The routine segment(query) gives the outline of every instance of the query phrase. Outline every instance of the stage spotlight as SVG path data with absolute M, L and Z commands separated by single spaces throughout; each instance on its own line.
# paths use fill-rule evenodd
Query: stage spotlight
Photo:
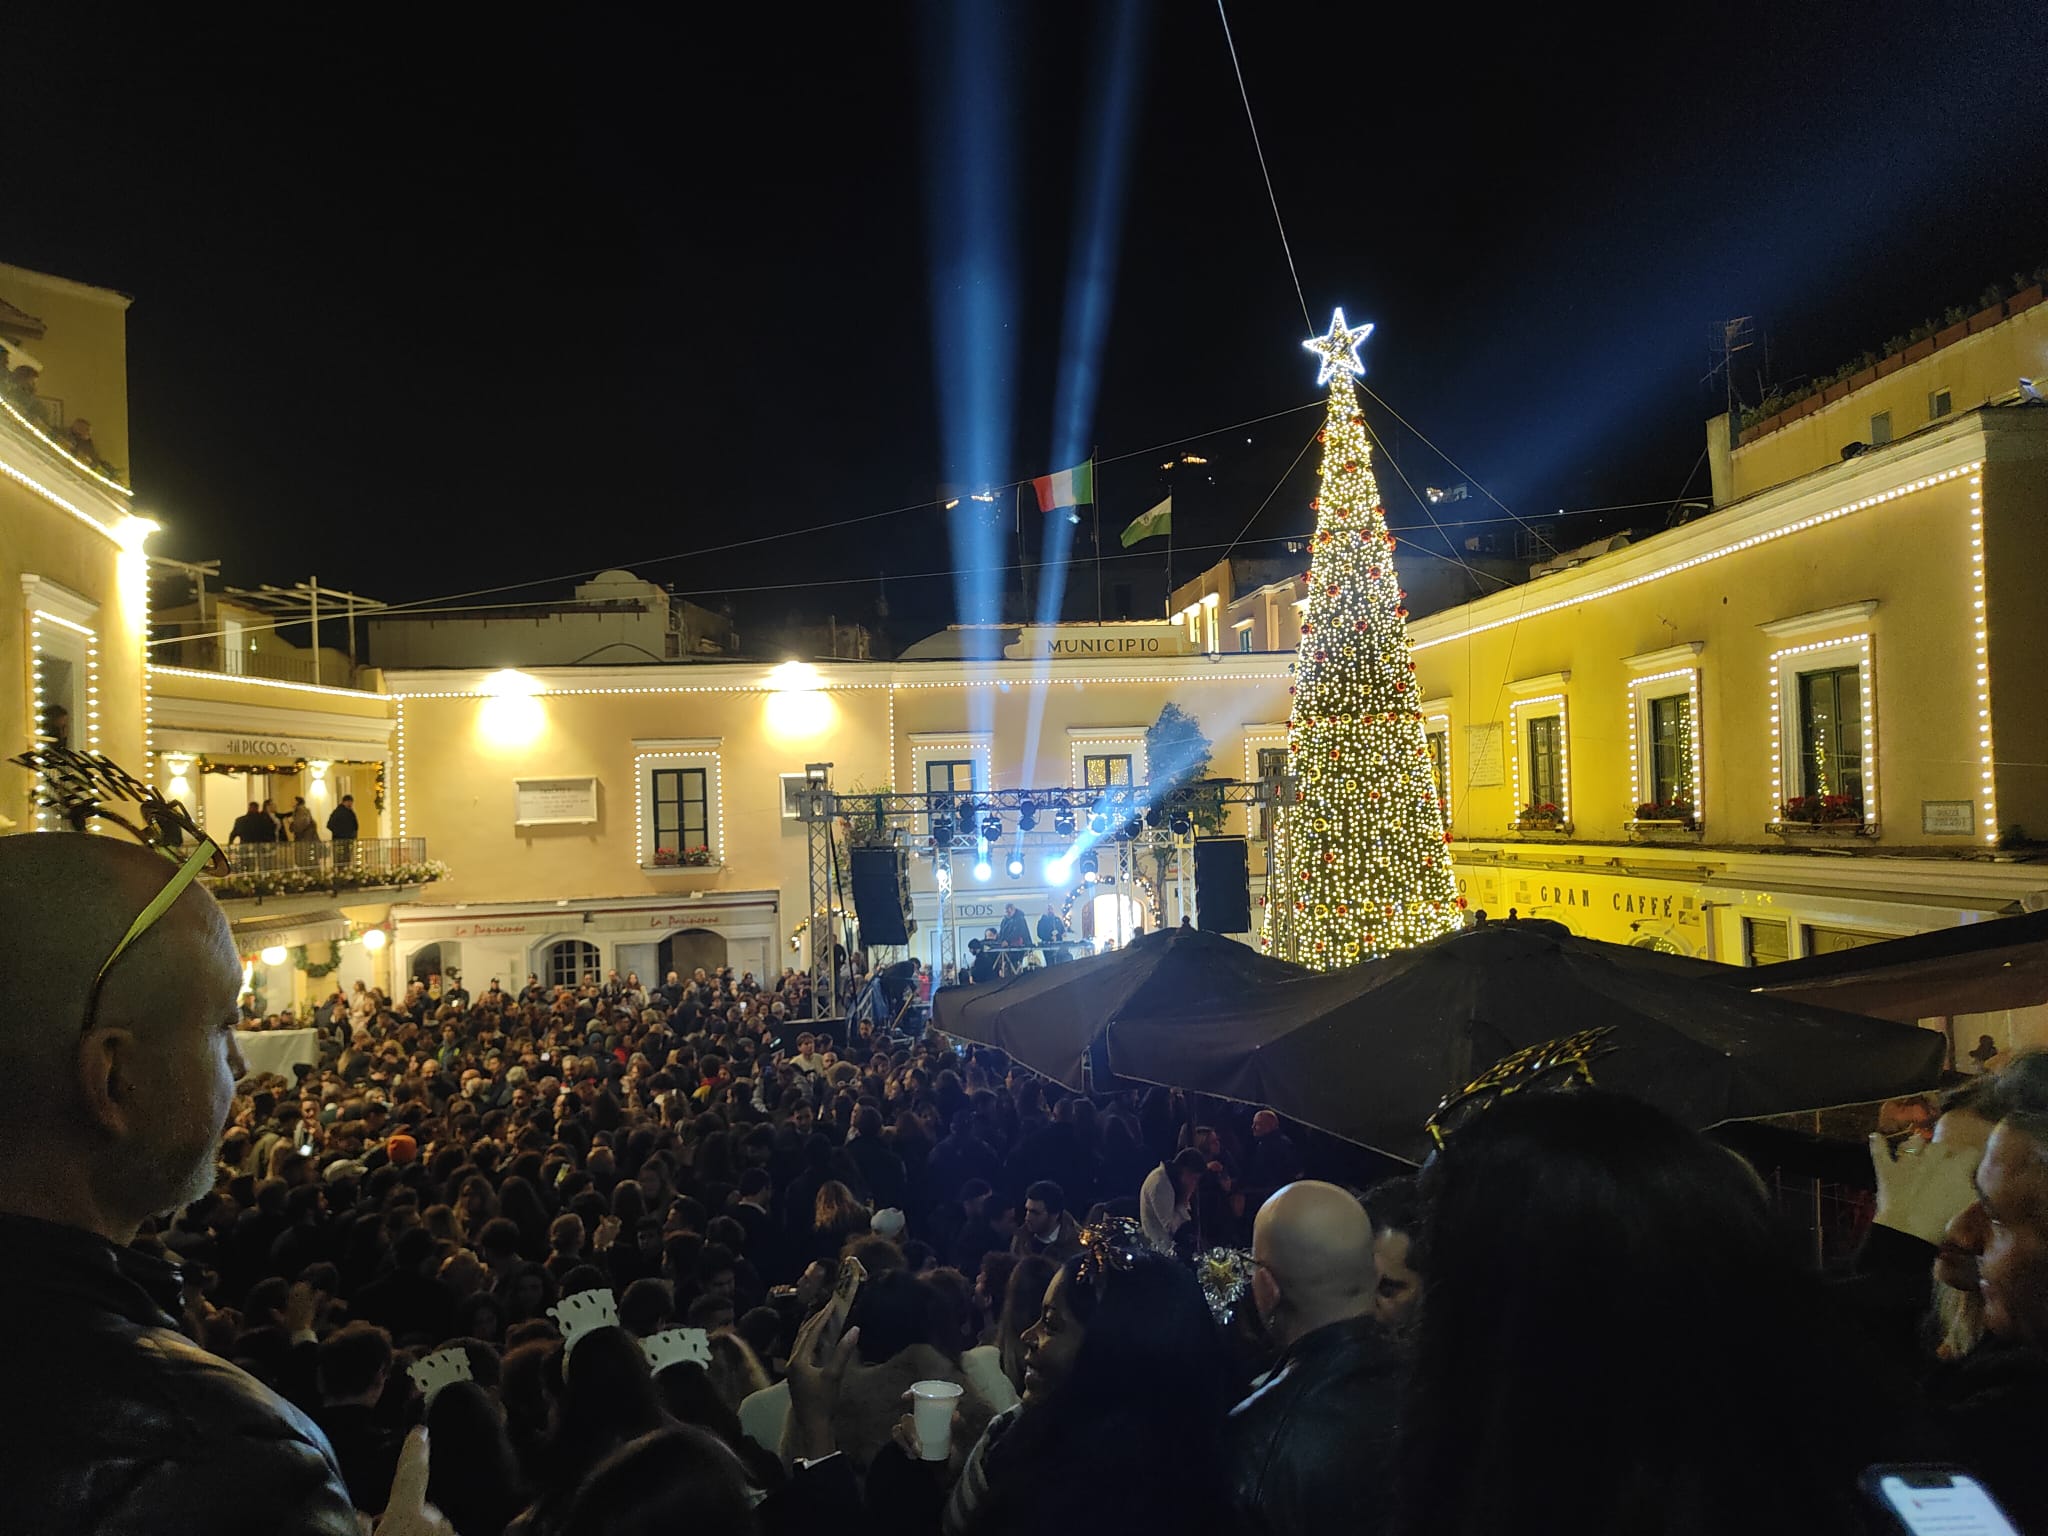
M 1004 827 L 1000 814 L 990 811 L 985 817 L 982 823 L 982 836 L 992 843 L 1000 841 L 1003 835 Z
M 1008 874 L 1013 880 L 1021 878 L 1024 870 L 1024 862 L 1020 851 L 1013 851 L 1008 860 L 1006 868 Z
M 980 882 L 987 882 L 992 876 L 992 867 L 984 856 L 979 859 L 973 868 L 973 877 Z
M 1108 825 L 1108 817 L 1099 811 L 1090 814 L 1089 827 L 1091 835 L 1099 837 L 1106 832 Z
M 1156 830 L 1164 826 L 1165 814 L 1163 808 L 1155 804 L 1148 809 L 1144 818 L 1147 825 Z
M 1091 850 L 1082 855 L 1079 861 L 1079 866 L 1084 880 L 1090 883 L 1095 883 L 1098 879 L 1098 860 L 1095 852 Z
M 1185 810 L 1177 809 L 1171 813 L 1168 822 L 1168 829 L 1174 837 L 1186 837 L 1192 829 L 1191 818 Z
M 1054 812 L 1053 823 L 1054 830 L 1057 835 L 1064 838 L 1071 838 L 1075 835 L 1077 820 L 1073 807 L 1061 804 Z
M 1028 833 L 1036 830 L 1038 808 L 1033 801 L 1025 800 L 1019 806 L 1019 830 Z
M 1145 828 L 1142 819 L 1134 816 L 1118 830 L 1117 836 L 1120 841 L 1132 841 L 1139 837 Z

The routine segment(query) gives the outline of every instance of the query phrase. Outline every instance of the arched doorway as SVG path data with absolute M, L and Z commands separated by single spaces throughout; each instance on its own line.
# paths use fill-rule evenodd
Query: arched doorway
M 460 969 L 460 943 L 453 942 L 427 944 L 415 951 L 409 963 L 409 972 L 412 979 L 424 982 L 437 973 L 446 976 Z
M 1107 947 L 1127 943 L 1144 930 L 1144 909 L 1138 899 L 1128 891 L 1112 890 L 1095 890 L 1087 903 L 1084 930 L 1095 952 L 1100 953 Z
M 729 951 L 726 936 L 714 930 L 699 928 L 688 928 L 674 931 L 657 945 L 658 975 L 664 979 L 671 969 L 686 981 L 699 966 L 710 973 L 727 964 Z
M 595 973 L 599 967 L 599 951 L 595 945 L 581 940 L 565 939 L 547 945 L 540 951 L 537 969 L 545 986 L 552 987 L 577 987 L 585 973 Z

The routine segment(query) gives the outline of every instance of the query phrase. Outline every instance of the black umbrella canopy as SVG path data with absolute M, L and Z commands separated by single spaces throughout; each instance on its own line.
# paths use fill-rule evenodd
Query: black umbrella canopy
M 1548 923 L 1494 925 L 1448 937 L 1348 971 L 1295 978 L 1186 1010 L 1123 1007 L 1107 1032 L 1110 1066 L 1119 1075 L 1272 1107 L 1285 1116 L 1412 1162 L 1428 1154 L 1425 1122 L 1440 1101 L 1510 1053 L 1589 1028 L 1611 1029 L 1593 1072 L 1599 1085 L 1645 1099 L 1699 1130 L 1727 1121 L 1886 1098 L 1932 1086 L 1940 1070 L 1945 1041 L 1929 1031 L 1703 983 L 1718 966 L 1580 938 Z
M 1122 948 L 1069 963 L 1032 970 L 1001 984 L 946 988 L 933 996 L 933 1024 L 947 1034 L 1001 1049 L 1031 1069 L 1077 1090 L 1083 1086 L 1083 1063 L 1090 1046 L 1112 1018 L 1129 1009 L 1170 1017 L 1220 998 L 1253 998 L 1277 983 L 1310 975 L 1302 968 L 1270 958 L 1238 942 L 1188 927 L 1143 935 Z

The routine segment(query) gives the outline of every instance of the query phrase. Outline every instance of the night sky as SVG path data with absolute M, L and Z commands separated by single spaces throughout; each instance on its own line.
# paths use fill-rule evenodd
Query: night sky
M 387 22 L 273 43 L 246 30 L 62 18 L 14 52 L 1 96 L 14 143 L 0 217 L 0 258 L 128 291 L 134 483 L 171 556 L 224 559 L 231 583 L 319 579 L 399 602 L 525 583 L 504 601 L 556 596 L 582 572 L 623 563 L 759 621 L 871 608 L 879 572 L 908 631 L 951 616 L 951 552 L 936 511 L 721 551 L 717 546 L 918 503 L 972 470 L 942 428 L 935 320 L 958 274 L 939 253 L 978 243 L 1014 284 L 998 325 L 1012 356 L 983 365 L 1011 406 L 992 427 L 1004 479 L 1050 471 L 1060 382 L 1078 366 L 1061 341 L 1082 173 L 1109 154 L 1095 108 L 1113 95 L 1133 108 L 1098 398 L 1082 429 L 1103 455 L 1105 529 L 1151 505 L 1169 441 L 1210 456 L 1217 484 L 1179 502 L 1181 547 L 1228 544 L 1315 429 L 1312 410 L 1215 437 L 1196 434 L 1315 400 L 1314 365 L 1213 4 L 1158 0 L 1140 16 L 1133 70 L 1113 80 L 1110 5 L 1047 4 L 865 7 L 693 7 L 668 31 L 609 7 L 552 36 L 510 18 L 454 36 Z M 1779 381 L 1825 370 L 2048 256 L 2048 156 L 2041 152 L 2048 7 L 2032 4 L 1698 7 L 1660 32 L 1576 27 L 1555 10 L 1504 23 L 1460 7 L 1419 7 L 1398 25 L 1378 6 L 1239 2 L 1230 17 L 1311 316 L 1375 320 L 1366 383 L 1519 514 L 1705 495 L 1701 421 L 1721 398 L 1704 380 L 1715 322 L 1754 314 Z M 1313 453 L 1248 531 L 1253 542 L 1307 529 Z M 1372 424 L 1417 487 L 1462 478 L 1370 404 Z M 976 165 L 968 200 L 935 168 L 967 146 L 1008 139 L 1015 154 Z M 1398 527 L 1423 517 L 1384 458 L 1380 476 Z M 982 65 L 963 70 L 941 34 L 981 39 Z M 1767 352 L 1759 345 L 1737 381 L 1754 401 Z M 1442 510 L 1446 519 L 1500 516 L 1477 498 Z

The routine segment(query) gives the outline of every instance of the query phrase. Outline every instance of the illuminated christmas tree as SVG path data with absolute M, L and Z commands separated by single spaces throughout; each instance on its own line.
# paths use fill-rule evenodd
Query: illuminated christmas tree
M 1349 328 L 1338 309 L 1328 334 L 1303 343 L 1323 359 L 1318 382 L 1329 386 L 1306 609 L 1294 672 L 1288 746 L 1296 794 L 1275 812 L 1263 944 L 1274 953 L 1318 969 L 1336 969 L 1442 935 L 1459 925 L 1460 907 L 1450 867 L 1444 811 L 1429 756 L 1406 628 L 1407 616 L 1353 379 L 1364 372 L 1358 353 L 1372 326 Z

